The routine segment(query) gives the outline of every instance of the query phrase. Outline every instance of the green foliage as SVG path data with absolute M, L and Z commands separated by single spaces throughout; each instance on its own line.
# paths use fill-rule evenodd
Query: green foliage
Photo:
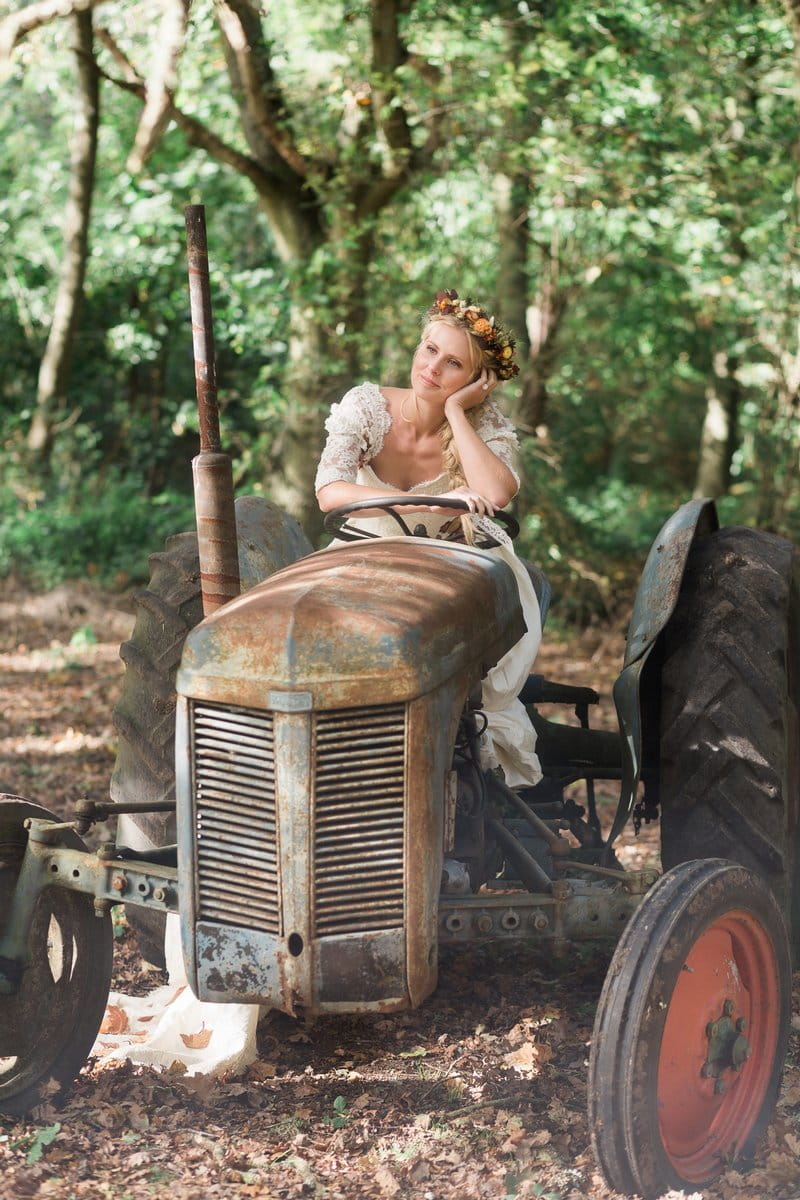
M 340 1095 L 335 1098 L 332 1105 L 333 1111 L 333 1115 L 323 1117 L 323 1123 L 331 1128 L 336 1130 L 345 1128 L 350 1118 L 350 1113 L 345 1098 Z
M 91 578 L 102 584 L 116 586 L 147 578 L 147 555 L 161 548 L 167 536 L 194 527 L 194 518 L 191 497 L 168 491 L 153 499 L 146 497 L 135 480 L 111 478 L 101 487 L 98 482 L 77 500 L 58 497 L 22 510 L 16 497 L 8 488 L 0 492 L 0 576 L 13 575 L 46 588 L 68 579 Z
M 60 1121 L 51 1125 L 40 1128 L 32 1138 L 26 1156 L 26 1161 L 29 1166 L 34 1165 L 40 1161 L 47 1147 L 55 1141 L 62 1128 Z
M 337 387 L 353 375 L 403 384 L 423 311 L 437 287 L 450 286 L 497 304 L 522 335 L 559 303 L 557 330 L 533 368 L 545 378 L 540 430 L 524 429 L 526 480 L 520 503 L 526 552 L 552 573 L 565 619 L 582 621 L 617 611 L 662 520 L 695 489 L 704 419 L 722 360 L 735 386 L 737 411 L 723 515 L 800 537 L 797 281 L 800 275 L 796 173 L 796 48 L 779 2 L 664 5 L 653 0 L 571 0 L 563 4 L 502 0 L 418 0 L 404 8 L 400 32 L 412 56 L 392 74 L 371 69 L 370 7 L 323 0 L 290 0 L 265 12 L 262 30 L 283 104 L 281 123 L 307 167 L 306 203 L 318 207 L 318 234 L 303 257 L 281 259 L 278 226 L 250 180 L 170 123 L 144 171 L 134 178 L 125 165 L 142 107 L 139 98 L 104 81 L 85 301 L 67 391 L 57 402 L 55 448 L 49 464 L 32 461 L 25 444 L 35 403 L 38 367 L 52 317 L 68 177 L 65 149 L 72 123 L 73 62 L 59 23 L 33 32 L 15 54 L 0 111 L 0 233 L 6 254 L 0 282 L 0 408 L 4 472 L 0 504 L 0 572 L 17 571 L 45 582 L 71 574 L 142 575 L 146 553 L 190 520 L 188 465 L 197 437 L 182 210 L 189 201 L 206 204 L 223 436 L 234 455 L 237 486 L 267 491 L 290 443 L 286 431 L 301 402 L 320 420 Z M 236 153 L 250 153 L 210 0 L 194 4 L 175 97 L 182 108 Z M 424 147 L 443 113 L 435 156 L 383 205 L 367 206 L 369 171 L 388 156 L 373 107 L 404 111 L 414 148 Z M 152 52 L 152 28 L 113 2 L 95 14 L 134 62 L 144 68 Z M 525 294 L 516 308 L 501 245 L 523 226 L 518 258 Z M 510 180 L 517 208 L 502 218 L 497 199 Z M 512 408 L 520 399 L 523 378 L 504 390 Z M 98 40 L 98 58 L 112 74 L 119 70 Z

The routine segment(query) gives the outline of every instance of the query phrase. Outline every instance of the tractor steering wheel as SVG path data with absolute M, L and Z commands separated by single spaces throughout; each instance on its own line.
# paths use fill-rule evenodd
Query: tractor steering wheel
M 324 524 L 325 530 L 341 540 L 354 541 L 379 538 L 379 534 L 366 530 L 349 527 L 346 520 L 358 511 L 379 509 L 394 519 L 405 536 L 430 536 L 425 533 L 417 533 L 418 527 L 412 530 L 395 509 L 420 504 L 451 508 L 459 512 L 470 512 L 468 503 L 460 498 L 437 496 L 390 496 L 385 499 L 368 498 L 341 505 L 331 510 L 325 515 Z M 498 509 L 490 519 L 502 525 L 510 538 L 515 538 L 519 532 L 519 524 L 512 515 Z M 494 539 L 484 536 L 484 540 L 475 544 L 487 549 L 498 544 Z

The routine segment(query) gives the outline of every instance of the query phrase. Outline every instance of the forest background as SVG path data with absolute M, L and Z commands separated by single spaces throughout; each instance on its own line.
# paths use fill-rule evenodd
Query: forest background
M 800 537 L 800 308 L 800 0 L 290 0 L 38 0 L 24 7 L 0 1 L 0 345 L 0 571 L 42 587 L 77 576 L 121 587 L 146 575 L 148 553 L 192 521 L 190 462 L 197 440 L 183 217 L 186 204 L 206 205 L 223 439 L 233 455 L 237 491 L 264 493 L 299 517 L 313 539 L 321 536 L 312 478 L 330 404 L 360 378 L 403 384 L 425 307 L 443 286 L 476 296 L 516 331 L 522 372 L 502 392 L 520 433 L 525 482 L 516 504 L 524 551 L 553 577 L 562 621 L 606 620 L 627 604 L 647 546 L 670 511 L 695 494 L 717 497 L 722 518 Z

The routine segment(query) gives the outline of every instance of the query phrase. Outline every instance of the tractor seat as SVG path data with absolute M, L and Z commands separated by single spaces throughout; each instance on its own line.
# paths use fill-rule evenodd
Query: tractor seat
M 588 687 L 563 684 L 550 680 L 539 674 L 530 674 L 518 696 L 525 706 L 543 703 L 560 703 L 586 707 L 599 703 L 599 694 L 593 689 Z
M 542 716 L 533 708 L 528 708 L 528 714 L 537 734 L 536 752 L 545 776 L 560 776 L 571 773 L 580 778 L 587 767 L 600 776 L 607 773 L 613 778 L 622 766 L 622 749 L 620 735 L 616 732 L 572 726 L 548 720 Z

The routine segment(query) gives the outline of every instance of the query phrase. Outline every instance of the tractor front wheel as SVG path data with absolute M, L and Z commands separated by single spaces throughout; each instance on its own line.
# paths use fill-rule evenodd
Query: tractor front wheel
M 772 893 L 759 876 L 738 865 L 720 859 L 682 863 L 662 877 L 629 921 L 613 957 L 596 1015 L 589 1069 L 589 1116 L 595 1154 L 608 1184 L 622 1193 L 653 1198 L 672 1188 L 692 1190 L 711 1181 L 736 1159 L 749 1154 L 770 1118 L 777 1094 L 788 1037 L 791 1008 L 790 958 L 784 920 Z
M 108 913 L 96 914 L 92 897 L 51 885 L 38 894 L 28 946 L 28 959 L 18 989 L 11 994 L 0 993 L 0 1113 L 23 1115 L 38 1104 L 54 1100 L 69 1087 L 88 1057 L 103 1019 L 111 981 L 113 948 L 112 923 Z M 2 794 L 0 798 L 0 931 L 4 927 L 28 839 L 24 821 L 29 818 L 58 819 L 44 809 L 21 798 Z M 74 849 L 86 848 L 78 835 L 66 829 L 61 834 L 64 843 Z

